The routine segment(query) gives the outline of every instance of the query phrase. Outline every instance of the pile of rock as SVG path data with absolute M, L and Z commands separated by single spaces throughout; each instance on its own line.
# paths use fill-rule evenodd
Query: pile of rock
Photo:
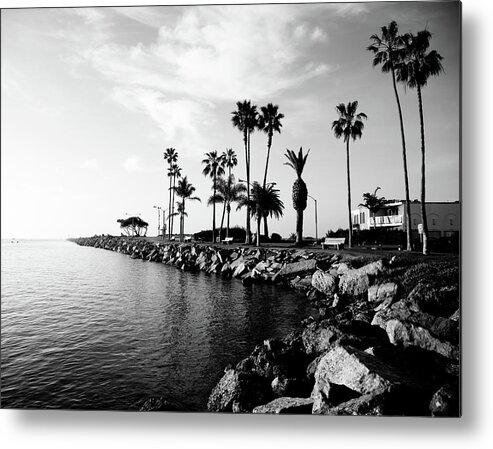
M 394 259 L 390 261 L 379 260 L 356 268 L 347 262 L 334 262 L 324 270 L 318 269 L 311 275 L 311 284 L 319 294 L 316 299 L 321 309 L 321 318 L 306 320 L 301 330 L 281 340 L 269 340 L 256 347 L 251 355 L 226 372 L 212 392 L 208 402 L 208 410 L 222 412 L 282 413 L 306 413 L 336 415 L 356 415 L 459 416 L 459 269 L 456 263 L 450 262 L 440 266 L 425 264 L 407 266 Z

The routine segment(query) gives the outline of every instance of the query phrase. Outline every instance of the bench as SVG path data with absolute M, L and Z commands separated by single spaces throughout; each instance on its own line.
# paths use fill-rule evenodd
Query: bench
M 192 238 L 191 236 L 184 236 L 184 242 L 191 242 Z
M 224 239 L 223 238 L 222 243 L 227 244 L 232 243 L 233 241 L 233 237 L 228 237 Z
M 335 246 L 337 250 L 338 249 L 344 248 L 345 241 L 345 237 L 339 238 L 330 238 L 326 237 L 324 241 L 322 243 L 322 249 L 325 249 L 325 246 L 329 247 L 330 246 Z

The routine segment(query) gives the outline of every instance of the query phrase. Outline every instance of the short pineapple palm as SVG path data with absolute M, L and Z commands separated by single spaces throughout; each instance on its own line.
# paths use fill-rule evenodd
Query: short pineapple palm
M 307 204 L 308 191 L 305 183 L 301 177 L 305 166 L 310 149 L 304 156 L 303 151 L 301 146 L 297 156 L 294 151 L 287 149 L 285 155 L 288 160 L 285 164 L 293 168 L 297 174 L 297 178 L 294 183 L 292 191 L 293 207 L 297 211 L 296 238 L 296 245 L 302 245 L 303 221 L 303 212 L 306 208 Z

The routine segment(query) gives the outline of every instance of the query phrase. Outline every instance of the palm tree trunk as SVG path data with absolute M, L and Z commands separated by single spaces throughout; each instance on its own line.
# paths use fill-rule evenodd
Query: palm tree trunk
M 299 209 L 297 212 L 296 230 L 297 234 L 296 239 L 296 245 L 298 246 L 302 246 L 303 242 L 302 233 L 303 235 L 303 210 Z
M 258 214 L 257 217 L 257 243 L 257 247 L 259 247 L 261 246 L 260 237 L 260 228 L 261 218 L 262 218 L 260 214 Z
M 223 209 L 222 214 L 220 227 L 220 231 L 219 235 L 221 241 L 222 238 L 223 226 L 224 222 L 226 207 L 226 202 L 224 201 L 223 205 Z
M 212 243 L 214 243 L 216 242 L 215 233 L 216 224 L 215 217 L 216 219 L 215 210 L 215 206 L 216 204 L 214 200 L 213 205 L 213 216 L 212 235 Z M 213 186 L 213 192 L 214 198 L 215 200 L 216 194 L 216 176 L 214 173 L 213 181 L 214 185 Z
M 268 150 L 267 154 L 265 171 L 264 176 L 263 184 L 264 190 L 266 186 L 267 174 L 269 161 L 270 155 L 271 146 L 272 142 L 272 135 L 273 134 L 269 133 L 268 138 Z
M 410 206 L 409 185 L 407 163 L 406 143 L 405 138 L 403 119 L 401 106 L 397 88 L 396 84 L 394 68 L 392 66 L 392 76 L 394 91 L 398 108 L 402 145 L 403 166 L 404 170 L 405 189 L 406 209 L 406 250 L 410 252 L 412 248 L 411 241 L 411 219 Z
M 170 212 L 172 207 L 172 179 L 170 176 L 169 198 L 169 210 Z M 172 220 L 171 211 L 170 213 L 168 217 L 168 229 L 169 239 L 171 239 L 171 218 Z
M 245 244 L 251 244 L 250 227 L 250 169 L 250 135 L 249 131 L 247 135 L 246 152 L 246 162 L 247 184 L 247 200 L 248 198 L 247 207 L 246 231 Z
M 173 215 L 171 217 L 171 233 L 173 233 L 174 223 L 174 219 L 175 201 L 175 195 L 176 179 L 176 175 L 173 175 L 173 189 L 171 207 Z
M 269 235 L 268 226 L 268 216 L 266 215 L 263 216 L 264 226 L 264 235 L 265 235 L 267 239 Z
M 226 234 L 226 238 L 230 237 L 229 236 L 230 222 L 230 214 L 231 208 L 229 204 L 227 206 L 227 223 Z
M 352 248 L 352 226 L 351 203 L 351 198 L 350 175 L 350 169 L 349 146 L 349 137 L 347 140 L 347 173 L 348 195 L 348 221 L 349 225 L 348 242 L 348 248 Z
M 421 135 L 421 153 L 422 157 L 421 166 L 421 214 L 423 230 L 423 255 L 428 255 L 428 248 L 427 244 L 428 236 L 428 230 L 426 213 L 425 200 L 425 132 L 424 127 L 423 106 L 422 101 L 421 88 L 418 83 L 417 89 L 419 106 L 420 123 Z
M 185 209 L 185 199 L 184 197 L 182 204 L 183 205 L 182 209 L 182 213 L 180 217 L 180 241 L 183 242 L 184 240 L 184 232 L 185 228 L 184 227 Z

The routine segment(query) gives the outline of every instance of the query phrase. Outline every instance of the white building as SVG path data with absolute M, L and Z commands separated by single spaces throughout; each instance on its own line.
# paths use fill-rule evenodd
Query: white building
M 406 230 L 406 200 L 388 200 L 382 208 L 376 212 L 374 217 L 367 208 L 360 206 L 352 212 L 353 228 L 361 230 L 380 228 L 386 228 L 390 230 Z M 454 202 L 426 202 L 426 212 L 428 227 L 429 238 L 450 237 L 458 235 L 460 231 L 461 206 L 459 201 Z M 421 211 L 420 202 L 416 200 L 410 203 L 411 217 L 411 230 L 418 233 L 418 227 L 421 223 Z

